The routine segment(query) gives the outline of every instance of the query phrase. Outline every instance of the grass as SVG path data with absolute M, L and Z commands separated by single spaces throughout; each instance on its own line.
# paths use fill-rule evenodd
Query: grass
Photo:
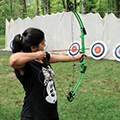
M 63 103 L 62 94 L 61 97 L 60 103 L 58 104 L 60 108 L 59 110 L 61 114 L 60 113 L 61 120 L 67 120 L 64 118 L 69 118 L 69 120 L 84 120 L 82 119 L 89 120 L 119 120 L 120 116 L 119 114 L 120 110 L 120 96 L 119 98 L 120 92 L 120 82 L 119 71 L 120 67 L 119 63 L 114 62 L 116 61 L 104 60 L 96 61 L 92 59 L 87 57 L 85 60 L 87 64 L 87 70 L 81 85 L 76 93 L 74 102 L 72 103 L 68 103 L 64 98 L 65 103 Z M 69 71 L 71 66 L 71 63 L 66 63 L 64 64 L 60 63 L 55 66 L 52 68 L 57 69 L 58 69 L 56 73 L 56 81 L 59 80 L 56 87 L 59 88 L 59 85 L 62 84 L 65 86 L 63 88 L 68 85 L 65 84 L 70 82 L 68 81 L 67 83 L 66 81 L 73 76 L 69 76 L 69 72 L 71 75 L 72 71 Z M 78 72 L 80 68 L 78 65 L 75 69 L 74 77 L 74 81 L 76 81 L 78 77 L 79 73 Z M 63 77 L 59 75 L 59 69 L 61 69 L 62 73 L 64 73 Z M 59 90 L 59 95 L 63 92 Z M 61 108 L 65 108 L 62 111 L 61 109 Z M 68 76 L 68 78 L 65 78 L 65 76 Z M 66 90 L 67 92 L 67 87 Z M 66 103 L 67 105 L 64 104 Z M 65 107 L 60 107 L 63 106 Z
M 84 78 L 74 97 L 74 101 L 70 103 L 69 101 L 68 103 L 66 96 L 73 88 L 75 84 L 76 83 L 80 73 L 80 67 L 76 65 L 73 69 L 72 66 L 72 62 L 64 63 L 58 63 L 52 64 L 52 66 L 56 74 L 55 80 L 56 88 L 58 99 L 58 110 L 60 118 L 60 120 L 119 120 L 120 118 L 120 71 L 119 73 L 120 67 L 120 63 L 110 60 L 100 60 L 96 61 L 89 57 L 86 57 L 85 60 L 87 67 L 86 74 L 85 72 Z M 20 83 L 17 79 L 14 74 L 14 70 L 9 65 L 9 59 L 10 55 L 0 55 L 0 120 L 19 120 L 20 118 L 20 113 L 22 108 L 24 96 L 24 91 L 21 84 Z M 0 36 L 0 48 L 4 49 L 4 36 Z
M 5 47 L 5 35 L 0 35 L 0 49 L 4 49 Z
M 79 88 L 74 97 L 74 101 L 70 103 L 67 99 L 65 95 L 66 94 L 72 89 L 76 82 L 79 76 L 80 66 L 76 66 L 73 70 L 72 65 L 72 62 L 66 63 L 58 63 L 52 64 L 52 66 L 56 74 L 55 81 L 58 99 L 58 108 L 60 119 L 61 120 L 119 120 L 120 116 L 120 78 L 119 73 L 120 67 L 119 63 L 114 61 L 108 60 L 102 60 L 96 61 L 91 58 L 87 57 L 86 56 L 85 61 L 87 64 L 87 70 L 85 74 L 84 78 Z M 24 97 L 24 91 L 21 84 L 19 82 L 15 77 L 13 69 L 10 67 L 8 62 L 9 60 L 10 55 L 1 55 L 0 58 L 0 112 L 0 120 L 19 120 Z M 73 76 L 73 72 L 74 70 L 74 79 Z

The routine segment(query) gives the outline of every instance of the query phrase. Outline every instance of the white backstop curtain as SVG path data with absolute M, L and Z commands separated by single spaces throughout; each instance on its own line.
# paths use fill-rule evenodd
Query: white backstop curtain
M 71 12 L 61 12 L 63 13 L 51 14 L 53 15 L 37 16 L 32 19 L 28 17 L 27 18 L 23 20 L 20 18 L 14 21 L 12 18 L 10 22 L 6 19 L 6 34 L 5 49 L 10 50 L 9 44 L 16 34 L 22 34 L 23 31 L 28 28 L 32 27 L 41 29 L 45 34 L 45 36 L 47 47 L 47 51 L 56 50 L 61 50 L 68 49 L 69 44 L 75 41 L 80 41 L 80 30 L 79 25 L 73 13 Z M 114 14 L 106 14 L 103 20 L 98 13 L 94 14 L 92 13 L 88 13 L 90 14 L 80 14 L 80 16 L 83 22 L 87 32 L 87 34 L 85 37 L 85 46 L 86 48 L 90 48 L 91 44 L 96 41 L 102 41 L 106 43 L 108 50 L 107 55 L 103 58 L 108 59 L 114 59 L 113 56 L 113 50 L 115 46 L 119 43 L 120 43 L 120 19 L 116 18 Z M 89 56 L 90 56 L 89 50 L 86 50 L 86 55 Z

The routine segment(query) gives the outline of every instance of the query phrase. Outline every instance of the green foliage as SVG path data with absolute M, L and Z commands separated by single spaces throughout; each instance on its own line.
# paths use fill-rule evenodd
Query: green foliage
M 11 17 L 12 18 L 15 20 L 20 17 L 24 19 L 23 16 L 23 4 L 22 6 L 20 0 L 12 0 L 12 12 L 11 14 L 10 7 L 10 0 L 1 0 L 0 3 L 0 13 L 1 11 L 0 18 L 0 34 L 4 34 L 5 32 L 5 21 L 6 17 L 10 22 Z M 105 13 L 110 13 L 114 11 L 115 11 L 115 0 L 85 0 L 85 5 L 86 13 L 92 12 L 95 13 L 99 12 L 102 18 L 103 17 L 105 16 Z M 37 9 L 36 0 L 26 0 L 27 13 L 26 11 L 25 15 L 26 17 L 28 16 L 32 18 L 36 16 L 37 14 Z M 59 0 L 51 0 L 50 3 L 50 14 L 54 13 L 61 12 L 63 11 L 63 7 L 62 0 L 61 1 Z M 44 9 L 43 0 L 41 0 L 41 3 L 39 0 L 39 15 L 45 14 L 44 13 Z M 76 8 L 78 12 L 81 12 L 81 2 L 80 0 L 76 0 L 77 5 L 76 7 L 78 8 Z M 65 0 L 65 5 L 67 9 L 67 1 Z M 74 0 L 69 0 L 72 2 L 73 2 L 74 5 Z
M 1 11 L 0 16 L 0 34 L 4 34 L 5 32 L 5 20 L 6 16 L 10 14 L 9 11 L 8 7 L 9 9 L 8 5 L 8 1 L 0 1 L 0 13 Z
M 50 12 L 53 13 L 62 12 L 63 10 L 62 0 L 61 1 L 55 0 L 57 1 L 52 0 L 54 1 L 51 1 L 50 5 L 51 7 Z M 55 7 L 52 7 L 53 6 Z
M 4 35 L 0 35 L 0 49 L 4 49 L 5 47 L 5 36 Z
M 93 1 L 90 0 L 86 0 L 86 4 L 85 2 L 86 6 L 85 4 L 86 12 L 87 13 L 91 12 L 95 13 L 99 12 L 99 13 L 103 19 L 104 15 L 105 17 L 105 13 L 110 13 L 115 11 L 115 0 L 91 0 Z

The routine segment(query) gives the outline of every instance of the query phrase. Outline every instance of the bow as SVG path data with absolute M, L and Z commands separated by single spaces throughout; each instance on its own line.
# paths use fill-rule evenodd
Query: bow
M 87 34 L 85 28 L 81 19 L 75 8 L 74 8 L 72 3 L 70 1 L 68 4 L 68 9 L 72 11 L 74 14 L 80 26 L 81 33 L 80 37 L 81 39 L 81 43 L 82 47 L 80 53 L 85 53 L 84 37 L 84 35 L 86 35 Z M 85 73 L 87 66 L 85 66 L 85 62 L 83 62 L 83 57 L 85 56 L 82 56 L 80 60 L 80 64 L 79 64 L 81 67 L 81 72 L 78 80 L 75 86 L 72 91 L 69 92 L 67 98 L 69 102 L 72 102 L 74 99 L 74 97 L 73 97 L 75 94 L 77 90 L 81 83 Z M 79 65 L 77 64 L 73 64 L 73 66 Z

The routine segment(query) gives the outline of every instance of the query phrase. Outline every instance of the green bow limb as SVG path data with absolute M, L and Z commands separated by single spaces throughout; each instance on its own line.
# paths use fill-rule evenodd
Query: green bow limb
M 74 8 L 72 3 L 70 1 L 68 4 L 69 11 L 70 9 L 74 14 L 79 24 L 81 32 L 80 39 L 81 37 L 81 43 L 82 47 L 80 53 L 85 53 L 85 47 L 84 40 L 84 36 L 87 34 L 85 28 L 81 19 L 78 13 L 75 8 Z M 83 62 L 83 57 L 84 57 L 83 55 L 80 59 L 81 72 L 79 76 L 79 78 L 75 86 L 72 91 L 69 92 L 67 98 L 69 102 L 72 102 L 74 99 L 74 97 L 73 97 L 75 94 L 81 83 L 85 73 L 87 66 L 84 65 L 87 63 Z M 73 66 L 77 65 L 78 64 L 73 64 Z

